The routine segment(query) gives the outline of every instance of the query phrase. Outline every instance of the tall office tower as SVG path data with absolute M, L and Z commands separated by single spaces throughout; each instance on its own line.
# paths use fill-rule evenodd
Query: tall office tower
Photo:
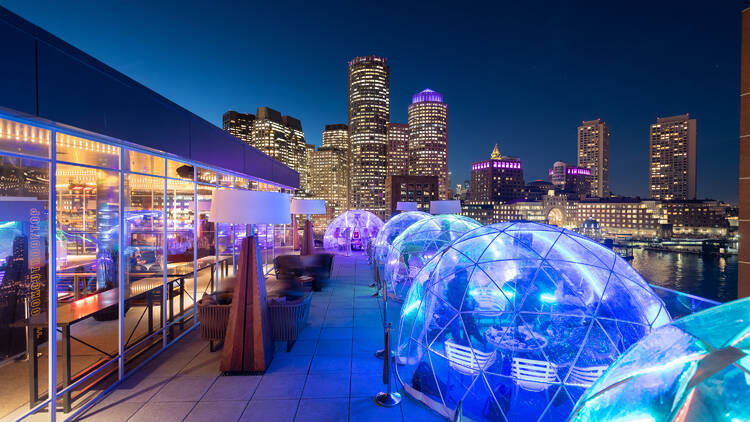
M 314 216 L 315 227 L 325 227 L 334 218 L 348 209 L 348 155 L 345 150 L 335 147 L 322 146 L 312 153 L 312 161 L 310 173 L 310 186 L 314 198 L 326 200 L 326 216 Z
M 609 146 L 610 134 L 609 129 L 601 119 L 597 119 L 590 121 L 584 121 L 578 128 L 578 166 L 588 168 L 591 172 L 591 196 L 604 198 L 609 196 Z
M 300 174 L 300 188 L 303 192 L 308 190 L 306 175 L 307 149 L 301 123 L 298 119 L 288 116 L 282 116 L 280 112 L 267 107 L 259 107 L 252 125 L 251 138 L 251 145 L 271 157 L 276 159 L 285 164 Z
M 470 200 L 496 203 L 513 201 L 524 197 L 524 183 L 522 166 L 519 157 L 505 157 L 500 154 L 497 145 L 495 145 L 490 160 L 472 163 Z
M 750 7 L 742 10 L 741 59 L 740 113 L 739 144 L 739 193 L 738 197 L 739 209 L 739 219 L 738 278 L 738 297 L 750 296 Z
M 689 199 L 695 199 L 697 178 L 696 163 L 696 149 L 697 139 L 696 128 L 697 124 L 695 119 L 690 119 L 689 114 L 663 118 L 658 118 L 656 123 L 650 125 L 650 197 L 658 200 Z
M 241 113 L 231 110 L 229 110 L 222 115 L 222 126 L 223 130 L 241 140 L 249 145 L 252 145 L 252 130 L 255 119 L 255 115 L 247 113 Z
M 412 96 L 412 103 L 408 108 L 409 140 L 409 174 L 421 176 L 438 176 L 440 199 L 448 199 L 448 193 L 450 189 L 448 177 L 448 159 L 447 155 L 448 141 L 448 106 L 443 100 L 442 94 L 426 89 Z
M 346 160 L 339 169 L 346 181 L 346 192 L 345 209 L 348 210 L 351 206 L 351 169 L 352 165 L 351 152 L 351 141 L 349 135 L 348 126 L 345 124 L 333 124 L 326 125 L 322 135 L 322 147 L 329 148 L 337 148 L 345 152 Z
M 387 175 L 409 175 L 409 128 L 408 124 L 396 123 L 389 123 L 387 137 L 388 141 L 387 152 Z
M 390 119 L 390 69 L 385 58 L 374 56 L 364 56 L 353 59 L 348 65 L 348 113 L 349 131 L 352 148 L 351 152 L 352 160 L 351 204 L 353 208 L 369 210 L 381 217 L 385 217 L 385 183 L 387 168 L 387 126 Z

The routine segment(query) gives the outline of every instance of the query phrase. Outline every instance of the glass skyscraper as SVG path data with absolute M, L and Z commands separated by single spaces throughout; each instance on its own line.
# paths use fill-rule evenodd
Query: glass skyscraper
M 409 141 L 409 174 L 416 176 L 437 176 L 440 199 L 449 199 L 450 183 L 448 176 L 448 106 L 443 100 L 443 95 L 428 88 L 414 95 L 408 109 Z

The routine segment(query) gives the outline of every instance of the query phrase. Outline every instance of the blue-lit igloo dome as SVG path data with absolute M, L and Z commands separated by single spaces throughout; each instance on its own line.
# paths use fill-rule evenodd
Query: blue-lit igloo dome
M 383 225 L 382 220 L 374 214 L 368 211 L 362 210 L 348 210 L 336 217 L 332 221 L 328 226 L 324 235 L 324 248 L 331 252 L 347 252 L 351 247 L 351 250 L 365 250 L 367 243 L 369 239 L 375 239 Z
M 376 261 L 381 264 L 385 262 L 391 245 L 394 239 L 408 227 L 417 222 L 432 217 L 427 213 L 419 211 L 407 211 L 396 215 L 386 222 L 377 237 L 374 243 L 374 257 Z
M 384 280 L 390 291 L 399 301 L 404 299 L 416 275 L 428 261 L 444 247 L 467 232 L 482 226 L 477 221 L 467 217 L 451 214 L 443 214 L 419 221 L 410 226 L 394 239 L 386 259 L 384 273 Z
M 657 330 L 643 339 L 619 358 L 580 399 L 570 422 L 596 421 L 723 421 L 730 422 L 750 420 L 750 298 L 744 298 L 687 316 Z
M 670 317 L 661 300 L 637 272 L 613 251 L 581 235 L 558 227 L 528 222 L 510 222 L 481 227 L 465 234 L 442 251 L 418 274 L 403 306 L 398 336 L 397 372 L 407 392 L 448 417 L 462 400 L 464 415 L 476 421 L 531 420 L 564 420 L 571 412 L 576 401 L 617 357 L 654 328 L 670 322 Z

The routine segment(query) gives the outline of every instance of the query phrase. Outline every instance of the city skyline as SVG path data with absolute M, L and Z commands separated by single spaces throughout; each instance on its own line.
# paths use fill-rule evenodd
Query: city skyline
M 309 142 L 320 146 L 324 124 L 345 122 L 346 104 L 345 62 L 359 55 L 376 54 L 388 58 L 392 71 L 391 122 L 405 122 L 410 95 L 426 87 L 442 92 L 451 104 L 449 163 L 453 185 L 468 179 L 471 163 L 497 142 L 505 153 L 523 158 L 527 181 L 545 179 L 550 163 L 560 160 L 575 163 L 575 128 L 581 121 L 602 118 L 611 129 L 611 191 L 624 195 L 648 196 L 648 126 L 659 117 L 688 113 L 701 122 L 698 128 L 698 196 L 737 202 L 737 165 L 726 166 L 727 156 L 736 157 L 738 129 L 736 101 L 739 84 L 739 47 L 740 5 L 732 3 L 685 9 L 666 3 L 650 6 L 651 16 L 643 16 L 637 3 L 628 8 L 600 5 L 581 8 L 553 3 L 549 7 L 501 6 L 506 12 L 475 14 L 471 11 L 450 11 L 456 25 L 446 37 L 437 27 L 413 39 L 434 47 L 418 53 L 404 48 L 400 40 L 413 31 L 411 23 L 417 18 L 416 12 L 397 8 L 367 8 L 367 12 L 386 19 L 386 36 L 353 31 L 355 20 L 345 11 L 303 8 L 284 12 L 290 17 L 276 44 L 299 41 L 300 56 L 294 57 L 272 46 L 246 43 L 268 29 L 262 21 L 276 11 L 271 5 L 253 5 L 252 13 L 242 13 L 233 7 L 191 7 L 175 17 L 172 6 L 160 5 L 105 4 L 97 8 L 74 4 L 9 1 L 7 7 L 67 40 L 221 127 L 221 114 L 228 109 L 248 112 L 263 104 L 301 119 Z M 318 14 L 335 16 L 350 37 L 336 37 L 333 31 L 311 31 Z M 216 30 L 198 41 L 190 29 L 197 19 Z M 544 25 L 545 30 L 522 42 L 516 34 L 533 25 Z M 165 53 L 161 45 L 152 45 L 158 31 L 175 50 Z M 447 6 L 434 5 L 425 18 L 447 13 Z M 252 16 L 253 25 L 239 25 L 238 16 Z M 575 29 L 584 20 L 594 22 L 584 31 Z M 247 54 L 235 54 L 239 45 L 248 48 Z M 684 57 L 690 57 L 691 66 L 685 67 Z M 201 81 L 201 89 L 195 90 L 195 81 Z

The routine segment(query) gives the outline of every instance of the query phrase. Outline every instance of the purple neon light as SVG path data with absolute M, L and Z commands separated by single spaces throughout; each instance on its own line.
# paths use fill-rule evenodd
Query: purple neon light
M 413 104 L 423 102 L 443 102 L 443 97 L 441 93 L 429 89 L 425 89 L 425 90 L 413 95 Z
M 567 173 L 573 175 L 590 175 L 591 173 L 590 169 L 577 167 L 571 167 L 567 168 Z
M 472 170 L 480 170 L 489 168 L 514 169 L 522 169 L 521 162 L 492 160 L 476 163 L 472 164 Z

